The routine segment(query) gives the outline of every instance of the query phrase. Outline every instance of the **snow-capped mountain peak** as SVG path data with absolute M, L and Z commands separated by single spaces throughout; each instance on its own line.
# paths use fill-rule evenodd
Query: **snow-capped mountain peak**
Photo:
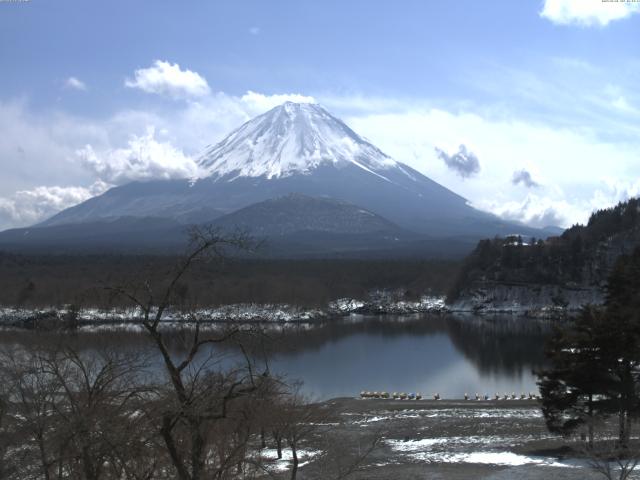
M 240 177 L 282 178 L 298 173 L 308 174 L 321 165 L 332 165 L 339 168 L 346 165 L 355 165 L 375 175 L 385 178 L 385 171 L 398 166 L 404 171 L 397 162 L 358 135 L 345 124 L 317 104 L 287 102 L 249 121 L 234 131 L 219 143 L 206 149 L 198 161 L 203 173 L 215 180 L 223 178 L 230 180 Z

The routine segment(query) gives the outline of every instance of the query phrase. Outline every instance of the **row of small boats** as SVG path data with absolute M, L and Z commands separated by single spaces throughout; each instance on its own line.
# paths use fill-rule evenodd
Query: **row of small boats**
M 359 394 L 361 398 L 391 399 L 410 400 L 419 400 L 423 398 L 422 393 L 413 393 L 395 392 L 391 393 L 385 392 L 377 392 L 363 391 Z
M 419 400 L 423 399 L 423 395 L 420 393 L 393 392 L 394 393 L 371 391 L 362 391 L 359 396 L 364 399 L 385 399 L 408 400 Z M 483 394 L 475 393 L 475 400 L 479 401 L 482 400 L 488 401 L 489 400 L 538 400 L 541 398 L 538 394 L 531 392 L 518 395 L 514 392 L 510 394 L 505 393 L 501 395 L 502 394 L 497 393 L 492 397 L 487 394 Z M 436 401 L 441 399 L 440 393 L 435 393 L 432 398 Z M 468 393 L 464 393 L 464 400 L 472 400 L 473 398 Z

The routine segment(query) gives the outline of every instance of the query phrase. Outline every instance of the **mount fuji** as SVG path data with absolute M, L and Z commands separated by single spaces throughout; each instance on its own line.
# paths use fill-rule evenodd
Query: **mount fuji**
M 319 105 L 287 102 L 247 122 L 218 143 L 207 147 L 198 159 L 200 174 L 193 179 L 134 182 L 117 187 L 66 210 L 31 228 L 0 232 L 0 245 L 30 242 L 34 245 L 43 245 L 54 230 L 60 246 L 67 240 L 79 243 L 78 233 L 98 224 L 109 224 L 113 233 L 125 224 L 128 228 L 116 235 L 125 239 L 136 219 L 151 222 L 159 232 L 164 227 L 175 244 L 177 232 L 184 231 L 184 225 L 210 223 L 228 227 L 239 218 L 251 230 L 251 218 L 262 225 L 256 232 L 268 232 L 271 239 L 284 242 L 284 237 L 322 231 L 331 235 L 331 251 L 339 250 L 340 234 L 350 235 L 349 249 L 354 250 L 353 235 L 358 235 L 364 249 L 369 249 L 373 243 L 384 249 L 420 245 L 462 242 L 469 247 L 479 238 L 518 233 L 524 235 L 543 236 L 547 232 L 504 221 L 493 215 L 473 208 L 465 199 L 381 151 Z M 138 227 L 131 235 L 131 243 L 143 248 L 148 235 L 141 238 Z M 363 225 L 362 231 L 354 232 L 348 228 L 353 221 Z M 376 242 L 375 238 L 395 239 L 392 243 Z M 259 218 L 270 218 L 271 225 L 267 228 Z M 250 212 L 262 212 L 256 218 L 246 213 Z M 335 225 L 329 225 L 329 218 L 335 218 Z

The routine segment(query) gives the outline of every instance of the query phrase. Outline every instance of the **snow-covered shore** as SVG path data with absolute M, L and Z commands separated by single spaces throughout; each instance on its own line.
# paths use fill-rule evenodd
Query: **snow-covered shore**
M 171 310 L 165 311 L 162 318 L 163 324 L 175 326 L 186 325 L 195 321 L 212 324 L 226 322 L 246 323 L 259 322 L 285 323 L 290 322 L 312 322 L 325 319 L 353 314 L 386 314 L 445 313 L 447 308 L 443 297 L 425 296 L 416 301 L 400 300 L 377 292 L 365 300 L 344 298 L 331 302 L 324 308 L 308 308 L 285 304 L 239 304 L 227 305 L 214 308 L 202 308 L 189 311 Z M 136 329 L 144 319 L 144 312 L 139 308 L 114 308 L 110 309 L 88 308 L 77 308 L 67 306 L 32 309 L 18 308 L 0 308 L 0 325 L 6 327 L 42 329 L 77 328 L 102 325 L 120 326 L 124 329 Z
M 529 288 L 514 286 L 495 286 L 490 289 L 475 289 L 452 304 L 447 304 L 443 296 L 425 295 L 415 300 L 406 299 L 400 292 L 381 290 L 371 291 L 366 299 L 342 298 L 329 302 L 326 306 L 313 308 L 286 304 L 235 304 L 209 308 L 201 308 L 189 311 L 169 310 L 165 311 L 162 318 L 163 325 L 177 327 L 196 322 L 214 324 L 227 322 L 244 323 L 264 322 L 269 323 L 309 323 L 353 314 L 374 315 L 444 314 L 505 315 L 543 319 L 561 318 L 574 313 L 587 303 L 602 303 L 602 294 L 596 290 L 575 289 L 556 292 L 551 287 Z M 0 326 L 31 329 L 93 328 L 100 326 L 135 330 L 139 328 L 143 319 L 143 311 L 139 308 L 81 308 L 52 306 L 45 308 L 0 308 Z

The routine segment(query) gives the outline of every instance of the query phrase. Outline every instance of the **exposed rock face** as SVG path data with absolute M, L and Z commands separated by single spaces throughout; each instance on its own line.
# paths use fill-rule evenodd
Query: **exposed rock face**
M 453 303 L 449 308 L 453 311 L 472 311 L 478 313 L 510 313 L 529 316 L 542 317 L 553 317 L 576 311 L 588 304 L 601 304 L 604 299 L 604 290 L 597 286 L 589 287 L 533 284 L 525 285 L 513 285 L 484 282 L 480 282 L 466 290 L 459 300 Z
M 450 308 L 455 311 L 500 312 L 546 317 L 562 315 L 577 311 L 587 304 L 602 304 L 605 300 L 607 280 L 612 269 L 621 255 L 630 254 L 640 246 L 640 200 L 632 199 L 613 208 L 594 213 L 586 226 L 577 226 L 568 230 L 561 236 L 530 244 L 519 239 L 498 239 L 482 241 L 467 259 L 455 290 L 449 296 Z

